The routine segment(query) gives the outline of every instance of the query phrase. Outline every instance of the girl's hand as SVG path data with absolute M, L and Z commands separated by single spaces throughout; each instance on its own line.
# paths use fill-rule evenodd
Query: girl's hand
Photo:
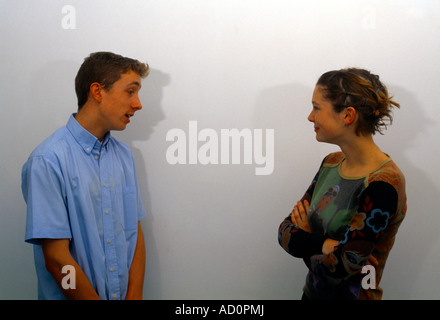
M 336 250 L 336 246 L 338 245 L 339 241 L 331 239 L 332 238 L 327 238 L 324 242 L 322 248 L 322 253 L 326 255 L 328 255 L 332 253 Z
M 371 265 L 376 268 L 379 266 L 379 263 L 377 259 L 372 255 L 371 254 L 366 264 Z
M 293 210 L 291 214 L 291 219 L 292 223 L 301 229 L 307 232 L 311 233 L 311 230 L 307 220 L 307 213 L 309 209 L 309 202 L 305 199 L 303 204 L 301 201 L 297 201 L 297 205 L 295 205 Z

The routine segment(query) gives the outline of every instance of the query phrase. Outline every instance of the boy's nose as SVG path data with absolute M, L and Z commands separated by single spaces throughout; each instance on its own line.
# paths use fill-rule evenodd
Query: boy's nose
M 142 105 L 139 98 L 135 98 L 137 99 L 133 102 L 132 107 L 135 111 L 141 110 L 142 109 Z

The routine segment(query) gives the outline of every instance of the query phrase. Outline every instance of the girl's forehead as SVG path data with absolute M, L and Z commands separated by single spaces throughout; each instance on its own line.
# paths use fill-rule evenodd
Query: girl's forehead
M 325 97 L 323 95 L 323 88 L 320 86 L 316 86 L 313 92 L 312 101 L 312 103 L 316 103 L 326 101 Z

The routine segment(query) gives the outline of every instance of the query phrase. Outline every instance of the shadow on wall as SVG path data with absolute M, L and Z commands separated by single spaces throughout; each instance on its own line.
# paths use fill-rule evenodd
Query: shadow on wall
M 300 299 L 306 276 L 308 270 L 301 259 L 297 259 L 289 255 L 279 246 L 277 238 L 277 231 L 280 224 L 293 207 L 294 203 L 301 198 L 318 168 L 321 161 L 320 154 L 314 159 L 310 156 L 319 153 L 318 144 L 314 138 L 313 125 L 306 119 L 311 109 L 311 99 L 314 88 L 295 83 L 288 83 L 265 88 L 257 96 L 252 117 L 252 124 L 255 128 L 274 129 L 274 172 L 269 176 L 265 176 L 261 186 L 261 192 L 255 198 L 260 202 L 253 214 L 262 216 L 259 220 L 265 226 L 255 226 L 268 232 L 267 242 L 260 246 L 258 254 L 266 257 L 267 262 L 261 262 L 256 283 L 261 283 L 261 289 L 267 297 L 278 299 Z M 266 233 L 261 233 L 259 237 L 264 237 Z M 316 152 L 312 151 L 316 146 Z
M 133 119 L 133 123 L 122 132 L 117 133 L 118 138 L 129 145 L 135 159 L 138 180 L 143 202 L 147 215 L 141 222 L 144 234 L 146 247 L 146 271 L 144 287 L 144 299 L 160 299 L 162 295 L 159 256 L 154 236 L 153 223 L 153 215 L 151 203 L 151 198 L 148 183 L 148 175 L 145 164 L 149 160 L 143 158 L 143 152 L 134 146 L 134 141 L 146 141 L 150 139 L 154 131 L 154 127 L 161 121 L 165 119 L 161 104 L 163 95 L 163 88 L 170 84 L 171 79 L 169 75 L 155 69 L 150 69 L 150 73 L 147 78 L 142 80 L 142 88 L 140 92 L 140 99 L 143 107 L 141 111 L 137 111 Z M 158 156 L 153 154 L 152 156 Z
M 77 112 L 77 100 L 75 90 L 75 79 L 80 63 L 72 61 L 57 60 L 48 63 L 32 73 L 27 83 L 26 94 L 26 105 L 22 106 L 24 110 L 20 116 L 20 125 L 27 129 L 21 132 L 25 132 L 30 129 L 34 133 L 26 138 L 31 140 L 29 146 L 33 149 L 38 144 L 60 127 L 66 125 L 68 119 L 71 114 Z
M 163 94 L 163 88 L 169 85 L 171 81 L 170 76 L 158 70 L 151 68 L 148 76 L 142 80 L 142 87 L 139 94 L 143 109 L 135 113 L 133 124 L 129 125 L 126 130 L 118 134 L 128 143 L 136 141 L 148 141 L 154 131 L 154 127 L 161 121 L 165 119 L 165 117 L 161 105 Z
M 275 129 L 275 167 L 274 174 L 279 169 L 287 171 L 297 168 L 301 171 L 300 164 L 302 164 L 310 163 L 310 159 L 305 159 L 305 157 L 300 157 L 298 149 L 306 145 L 310 146 L 317 143 L 314 139 L 313 126 L 307 119 L 308 115 L 311 110 L 311 103 L 313 88 L 304 86 L 300 84 L 286 84 L 267 88 L 258 95 L 253 121 L 255 128 L 271 128 Z M 317 159 L 318 166 L 322 159 Z M 300 163 L 295 163 L 300 160 Z
M 438 298 L 438 287 L 431 281 L 439 277 L 428 274 L 426 270 L 438 270 L 438 266 L 431 265 L 439 262 L 437 257 L 433 259 L 431 254 L 439 250 L 435 247 L 439 240 L 438 227 L 440 222 L 438 216 L 432 214 L 438 211 L 438 206 L 437 202 L 440 191 L 433 177 L 428 175 L 426 170 L 422 170 L 424 160 L 436 153 L 420 155 L 420 163 L 413 163 L 414 155 L 408 157 L 413 152 L 419 152 L 418 143 L 422 137 L 428 134 L 425 128 L 431 128 L 436 122 L 426 116 L 421 106 L 412 93 L 401 87 L 389 86 L 392 95 L 401 106 L 399 110 L 395 110 L 393 123 L 389 128 L 389 134 L 385 131 L 383 136 L 376 139 L 384 141 L 378 143 L 384 151 L 389 153 L 405 175 L 408 210 L 396 237 L 396 243 L 390 254 L 381 284 L 384 289 L 384 299 L 426 299 Z M 414 296 L 415 293 L 420 292 L 421 285 L 425 283 L 423 296 Z

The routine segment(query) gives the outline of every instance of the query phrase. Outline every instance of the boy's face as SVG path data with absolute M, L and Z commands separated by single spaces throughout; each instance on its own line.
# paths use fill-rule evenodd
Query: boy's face
M 124 130 L 135 112 L 141 109 L 142 107 L 138 94 L 141 87 L 141 78 L 137 73 L 131 70 L 131 71 L 121 75 L 121 78 L 115 82 L 110 90 L 102 90 L 102 100 L 99 108 L 103 126 L 105 127 L 105 131 L 116 130 Z

